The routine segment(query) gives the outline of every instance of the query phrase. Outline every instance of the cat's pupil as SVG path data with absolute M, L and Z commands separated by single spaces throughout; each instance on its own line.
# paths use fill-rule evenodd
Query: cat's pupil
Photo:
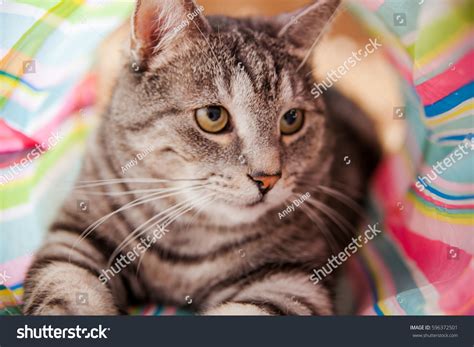
M 219 107 L 212 106 L 208 108 L 208 117 L 211 121 L 215 122 L 219 120 L 221 116 L 221 111 L 220 107 Z
M 297 119 L 297 111 L 295 110 L 289 110 L 284 116 L 285 121 L 288 125 L 292 125 Z

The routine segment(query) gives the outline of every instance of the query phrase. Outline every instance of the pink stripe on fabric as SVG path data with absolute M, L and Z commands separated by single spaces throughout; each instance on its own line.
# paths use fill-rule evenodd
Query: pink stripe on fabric
M 474 310 L 474 297 L 473 293 L 474 283 L 474 272 L 470 268 L 466 268 L 465 272 L 455 280 L 451 287 L 446 289 L 446 295 L 442 296 L 439 301 L 440 307 L 449 315 L 467 315 Z
M 403 225 L 389 221 L 389 228 L 402 247 L 406 256 L 412 259 L 425 276 L 441 294 L 447 292 L 455 280 L 464 273 L 468 267 L 473 257 L 469 254 L 444 242 L 436 240 L 431 240 L 412 231 Z
M 470 53 L 461 59 L 455 64 L 453 66 L 437 76 L 417 86 L 416 89 L 425 106 L 430 105 L 444 98 L 454 92 L 461 87 L 471 82 L 474 78 L 474 49 Z
M 472 37 L 474 34 L 474 30 L 461 40 L 451 49 L 443 53 L 438 57 L 434 60 L 415 71 L 415 79 L 417 80 L 437 69 L 444 64 L 448 65 L 452 62 L 454 67 L 456 63 L 452 61 L 452 57 L 459 51 L 465 49 L 471 45 Z
M 26 275 L 26 272 L 32 260 L 32 255 L 27 255 L 22 257 L 9 261 L 0 265 L 0 274 L 6 274 L 5 282 L 6 286 L 11 286 L 16 285 L 23 282 Z
M 0 141 L 1 145 L 0 154 L 16 152 L 35 146 L 36 142 L 23 134 L 12 128 L 2 119 L 0 117 Z
M 434 199 L 429 195 L 419 191 L 414 185 L 413 187 L 413 191 L 420 197 L 424 200 L 429 202 L 430 203 L 441 207 L 445 209 L 465 209 L 469 210 L 470 209 L 474 209 L 474 204 L 465 204 L 461 205 L 449 204 L 445 203 L 442 201 Z M 425 192 L 429 192 L 426 189 Z
M 449 246 L 453 246 L 462 249 L 467 253 L 474 254 L 474 244 L 472 240 L 472 225 L 452 224 L 447 222 L 434 219 L 421 213 L 415 207 L 410 201 L 407 201 L 402 212 L 406 220 L 400 221 L 394 218 L 394 221 L 401 225 L 404 225 L 414 233 L 433 241 L 440 241 Z
M 72 91 L 70 95 L 65 101 L 62 107 L 56 116 L 46 125 L 42 128 L 36 131 L 33 136 L 36 139 L 40 142 L 45 141 L 51 136 L 66 119 L 74 115 L 75 112 L 83 108 L 93 105 L 96 98 L 95 92 L 96 88 L 96 76 L 89 75 Z
M 176 315 L 176 310 L 177 312 L 176 308 L 172 307 L 166 307 L 164 311 L 162 313 L 163 316 L 171 316 Z
M 374 186 L 377 199 L 383 211 L 387 213 L 399 211 L 399 203 L 403 204 L 405 199 L 406 192 L 413 183 L 407 172 L 406 164 L 401 155 L 395 155 L 385 159 L 376 171 L 373 187 Z
M 141 315 L 145 316 L 149 316 L 153 314 L 155 311 L 156 306 L 151 304 L 148 305 L 144 307 L 142 312 Z
M 385 0 L 360 0 L 361 3 L 367 8 L 372 11 L 376 11 L 384 4 Z

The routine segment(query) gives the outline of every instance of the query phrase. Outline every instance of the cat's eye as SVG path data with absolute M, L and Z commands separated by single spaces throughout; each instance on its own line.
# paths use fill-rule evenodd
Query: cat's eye
M 196 110 L 195 113 L 196 122 L 202 130 L 206 132 L 215 134 L 220 132 L 224 130 L 229 122 L 229 116 L 228 112 L 224 107 L 220 106 L 208 106 Z
M 283 135 L 291 135 L 299 131 L 302 127 L 304 123 L 304 111 L 297 109 L 291 109 L 284 114 L 280 120 L 280 130 Z

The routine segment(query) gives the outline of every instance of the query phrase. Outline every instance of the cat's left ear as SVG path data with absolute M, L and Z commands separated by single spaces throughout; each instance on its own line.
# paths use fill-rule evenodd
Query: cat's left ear
M 305 55 L 310 51 L 325 28 L 334 16 L 342 0 L 317 0 L 312 4 L 295 12 L 281 15 L 275 18 L 279 29 L 278 37 L 286 39 L 295 47 L 299 55 Z
M 132 17 L 131 50 L 133 60 L 141 68 L 145 68 L 150 65 L 158 65 L 163 62 L 171 60 L 177 50 L 185 48 L 194 36 L 204 35 L 211 30 L 209 23 L 203 14 L 204 8 L 196 4 L 194 0 L 137 0 L 135 11 Z

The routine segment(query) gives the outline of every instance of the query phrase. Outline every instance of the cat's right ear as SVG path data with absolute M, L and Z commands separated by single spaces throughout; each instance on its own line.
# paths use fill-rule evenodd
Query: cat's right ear
M 279 28 L 278 37 L 285 39 L 293 45 L 296 49 L 295 53 L 303 57 L 311 52 L 327 25 L 335 15 L 342 1 L 343 0 L 314 0 L 313 3 L 302 9 L 292 13 L 289 13 L 278 16 L 273 20 Z
M 204 8 L 198 5 L 192 0 L 138 0 L 136 6 L 131 25 L 132 30 L 131 35 L 131 51 L 133 62 L 142 70 L 152 66 L 158 66 L 163 63 L 172 59 L 175 53 L 178 48 L 185 48 L 189 43 L 193 36 L 206 35 L 210 30 L 210 26 L 203 13 Z

